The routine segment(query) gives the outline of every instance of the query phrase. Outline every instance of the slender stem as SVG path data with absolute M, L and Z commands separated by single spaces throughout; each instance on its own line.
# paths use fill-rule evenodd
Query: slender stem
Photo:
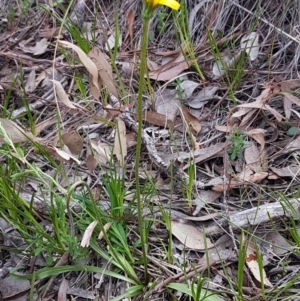
M 139 84 L 137 107 L 138 126 L 137 141 L 136 151 L 135 170 L 136 192 L 137 202 L 139 231 L 141 238 L 142 251 L 143 255 L 144 263 L 145 283 L 148 283 L 147 258 L 147 252 L 148 246 L 145 225 L 142 214 L 142 204 L 140 184 L 139 177 L 139 166 L 141 154 L 142 138 L 142 126 L 143 114 L 142 110 L 143 104 L 143 99 L 144 85 L 145 79 L 144 77 L 146 69 L 147 43 L 148 45 L 148 31 L 150 19 L 143 17 L 143 29 L 141 49 L 140 69 Z

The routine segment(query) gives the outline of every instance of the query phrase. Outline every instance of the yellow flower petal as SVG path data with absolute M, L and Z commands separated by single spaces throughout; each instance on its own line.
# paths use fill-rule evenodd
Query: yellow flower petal
M 178 1 L 172 0 L 145 0 L 145 2 L 151 6 L 153 8 L 157 7 L 159 5 L 164 5 L 170 7 L 171 9 L 178 10 L 180 7 L 180 3 Z
M 158 5 L 164 5 L 169 7 L 174 10 L 178 10 L 180 7 L 180 6 L 179 2 L 178 2 L 174 0 L 157 0 L 156 3 L 157 1 Z

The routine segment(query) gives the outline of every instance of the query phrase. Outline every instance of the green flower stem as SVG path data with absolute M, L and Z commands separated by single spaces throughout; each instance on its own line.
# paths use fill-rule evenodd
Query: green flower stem
M 143 114 L 142 110 L 143 106 L 143 97 L 145 78 L 144 79 L 146 68 L 147 51 L 148 41 L 148 33 L 150 18 L 143 13 L 143 31 L 142 38 L 141 51 L 139 85 L 137 104 L 137 118 L 138 122 L 137 143 L 136 149 L 135 172 L 136 190 L 137 204 L 137 208 L 139 231 L 141 238 L 141 243 L 144 263 L 145 283 L 149 282 L 148 281 L 147 260 L 147 255 L 148 243 L 146 234 L 145 223 L 143 220 L 142 211 L 142 204 L 140 184 L 139 177 L 139 165 L 141 156 L 142 136 L 142 128 Z

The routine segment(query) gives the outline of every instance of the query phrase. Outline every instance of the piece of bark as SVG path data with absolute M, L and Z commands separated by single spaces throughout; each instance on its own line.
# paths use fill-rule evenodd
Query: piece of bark
M 285 202 L 277 202 L 265 204 L 254 208 L 249 209 L 236 213 L 229 215 L 229 221 L 225 218 L 220 219 L 216 222 L 210 224 L 208 227 L 204 228 L 205 235 L 215 235 L 222 234 L 227 227 L 230 222 L 234 230 L 246 228 L 250 226 L 254 226 L 265 222 L 269 222 L 271 218 L 273 220 L 285 217 L 291 217 L 291 216 L 295 219 L 299 219 L 299 208 L 300 204 L 298 200 L 294 199 L 290 199 Z

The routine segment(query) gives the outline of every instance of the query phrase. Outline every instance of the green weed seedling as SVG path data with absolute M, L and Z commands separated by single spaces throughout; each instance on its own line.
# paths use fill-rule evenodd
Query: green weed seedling
M 228 150 L 229 155 L 230 153 L 230 158 L 231 160 L 235 160 L 241 158 L 242 156 L 243 150 L 245 147 L 250 145 L 251 143 L 243 139 L 246 134 L 246 132 L 238 130 L 239 129 L 233 129 L 232 133 L 230 136 L 226 136 L 226 139 L 231 142 L 232 142 L 232 144 Z

